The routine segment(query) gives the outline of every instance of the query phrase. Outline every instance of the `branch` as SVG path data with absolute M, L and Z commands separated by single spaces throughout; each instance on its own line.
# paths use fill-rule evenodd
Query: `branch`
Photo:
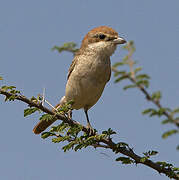
M 145 87 L 141 84 L 137 83 L 135 76 L 134 77 L 133 73 L 129 74 L 131 73 L 126 73 L 122 75 L 124 76 L 122 77 L 124 77 L 130 80 L 134 85 L 136 87 L 143 93 L 148 101 L 150 101 L 160 109 L 165 109 L 160 103 L 159 99 L 156 99 L 152 98 L 152 97 Z M 179 122 L 178 118 L 177 120 L 174 120 L 172 116 L 165 110 L 163 111 L 163 115 L 164 115 L 174 123 L 172 124 L 175 124 L 179 129 Z M 115 73 L 120 73 L 120 71 L 119 71 L 114 67 L 112 67 L 112 71 Z
M 154 162 L 146 158 L 145 160 L 141 160 L 144 158 L 134 153 L 134 151 L 127 145 L 124 146 L 119 143 L 114 143 L 110 137 L 108 135 L 107 137 L 102 134 L 104 136 L 98 135 L 100 134 L 95 133 L 95 135 L 91 137 L 88 137 L 89 139 L 99 137 L 94 141 L 96 142 L 88 145 L 90 145 L 96 148 L 97 147 L 106 148 L 110 149 L 114 152 L 116 153 L 120 153 L 129 157 L 133 160 L 133 162 L 137 164 L 139 163 L 149 167 L 159 172 L 160 173 L 162 173 L 171 178 L 173 178 L 177 180 L 179 180 L 179 175 L 176 173 L 174 171 L 171 167 L 166 167 L 156 162 Z M 68 118 L 65 116 L 58 113 L 56 113 L 45 107 L 40 103 L 34 102 L 26 97 L 20 94 L 15 94 L 2 89 L 1 87 L 0 89 L 0 94 L 4 95 L 6 98 L 7 99 L 11 99 L 9 98 L 13 97 L 13 100 L 18 100 L 23 102 L 27 104 L 31 107 L 35 107 L 48 114 L 52 115 L 59 120 L 60 120 L 72 127 L 76 126 L 80 126 L 82 131 L 86 133 L 88 133 L 88 129 L 84 126 L 79 123 L 78 122 Z M 58 138 L 62 138 L 60 135 Z M 110 134 L 114 134 L 114 132 L 113 132 Z M 86 148 L 88 146 L 87 144 Z
M 55 116 L 53 117 L 63 121 L 64 122 L 69 124 L 71 126 L 78 125 L 80 124 L 76 121 L 72 120 L 61 114 L 58 114 L 47 108 L 40 103 L 34 102 L 26 97 L 22 95 L 15 95 L 15 97 L 14 94 L 6 91 L 1 88 L 0 89 L 0 94 L 7 96 L 5 97 L 7 98 L 14 96 L 14 98 L 16 100 L 22 101 L 23 102 L 27 104 L 31 107 L 35 107 L 41 110 L 46 113 Z M 88 130 L 84 127 L 83 126 L 83 131 L 86 132 L 88 132 Z
M 146 97 L 147 100 L 150 101 L 160 109 L 162 108 L 164 109 L 160 103 L 160 101 L 158 100 L 153 99 L 152 97 L 146 89 L 147 88 L 143 88 L 145 87 L 139 84 L 138 85 L 136 79 L 130 76 L 128 76 L 128 77 L 132 83 L 134 83 L 141 91 Z M 163 114 L 169 119 L 179 128 L 179 121 L 174 120 L 172 116 L 166 111 L 164 111 Z

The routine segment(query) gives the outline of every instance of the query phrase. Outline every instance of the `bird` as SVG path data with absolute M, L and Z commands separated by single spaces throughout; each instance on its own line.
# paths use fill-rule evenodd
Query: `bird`
M 87 33 L 82 41 L 80 48 L 75 54 L 74 58 L 71 64 L 68 72 L 67 79 L 65 94 L 61 99 L 59 103 L 54 107 L 58 110 L 61 106 L 70 101 L 73 101 L 73 104 L 71 104 L 71 108 L 76 110 L 80 109 L 84 110 L 87 122 L 87 128 L 93 133 L 93 129 L 91 125 L 89 120 L 88 111 L 91 107 L 95 105 L 101 96 L 106 84 L 110 80 L 111 74 L 111 67 L 110 56 L 114 53 L 116 49 L 118 44 L 122 44 L 126 43 L 126 40 L 118 35 L 118 34 L 113 28 L 106 26 L 100 26 L 95 28 L 94 28 Z M 41 121 L 34 127 L 33 131 L 35 134 L 39 134 L 49 127 L 49 126 L 58 119 L 53 119 L 48 121 Z

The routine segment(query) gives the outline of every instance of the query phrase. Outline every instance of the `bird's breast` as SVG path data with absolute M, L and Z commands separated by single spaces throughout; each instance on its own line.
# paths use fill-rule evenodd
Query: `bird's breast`
M 74 100 L 74 109 L 78 109 L 86 107 L 90 107 L 94 105 L 100 97 L 106 84 L 110 77 L 111 70 L 110 63 L 110 59 L 108 58 L 104 59 L 97 57 L 91 56 L 85 57 L 81 56 L 74 68 L 67 82 L 66 89 L 66 97 L 67 101 L 70 100 Z

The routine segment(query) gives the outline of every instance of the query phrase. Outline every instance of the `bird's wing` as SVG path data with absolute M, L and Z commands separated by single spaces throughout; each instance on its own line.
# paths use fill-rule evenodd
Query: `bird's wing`
M 110 80 L 111 75 L 111 67 L 110 66 L 110 71 L 109 74 L 107 82 Z M 110 61 L 110 57 L 109 59 L 109 63 L 110 62 L 112 61 Z M 110 64 L 110 65 L 111 66 L 111 64 L 111 63 Z
M 67 80 L 68 80 L 71 74 L 74 69 L 75 66 L 77 62 L 77 58 L 78 60 L 77 56 L 75 56 L 70 66 L 68 73 Z

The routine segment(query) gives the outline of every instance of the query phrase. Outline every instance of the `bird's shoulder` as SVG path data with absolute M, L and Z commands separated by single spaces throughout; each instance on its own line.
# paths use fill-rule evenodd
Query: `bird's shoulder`
M 67 80 L 68 80 L 77 63 L 80 55 L 81 54 L 79 49 L 75 54 L 75 55 L 69 68 L 68 73 Z

